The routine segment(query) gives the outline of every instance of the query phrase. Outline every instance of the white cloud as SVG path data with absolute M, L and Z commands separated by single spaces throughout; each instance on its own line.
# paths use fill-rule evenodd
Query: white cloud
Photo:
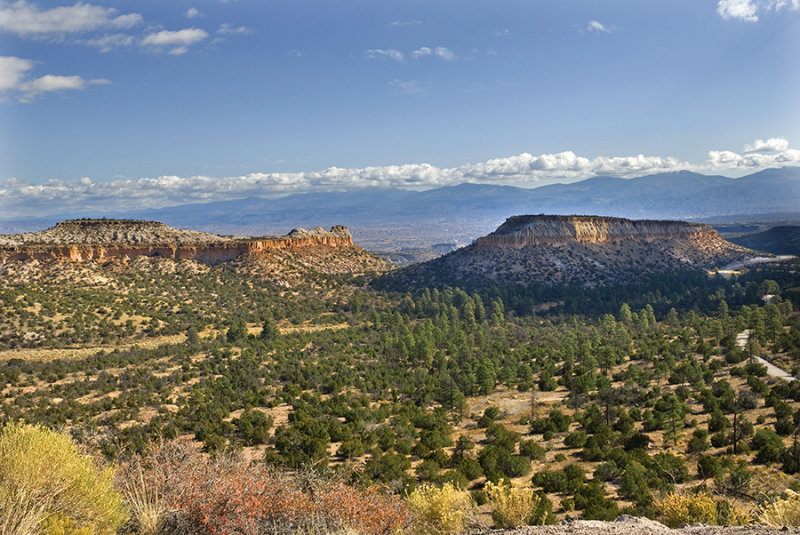
M 800 150 L 788 148 L 788 141 L 781 138 L 773 138 L 767 141 L 759 140 L 747 146 L 744 155 L 729 150 L 715 151 L 709 151 L 706 169 L 714 171 L 721 170 L 756 170 L 771 167 L 780 167 L 790 165 L 800 165 Z
M 45 75 L 37 79 L 19 84 L 18 89 L 24 92 L 20 100 L 26 102 L 31 102 L 38 95 L 42 93 L 65 90 L 82 90 L 91 85 L 111 83 L 105 79 L 94 79 L 88 80 L 76 75 L 69 76 L 53 75 Z
M 244 26 L 234 27 L 229 23 L 223 23 L 216 32 L 220 35 L 247 35 L 253 32 L 252 30 Z
M 739 19 L 748 22 L 755 22 L 759 20 L 756 14 L 757 8 L 752 0 L 719 0 L 717 9 L 717 13 L 724 19 L 728 20 L 733 19 Z
M 187 52 L 189 46 L 208 38 L 208 33 L 201 29 L 193 28 L 181 29 L 183 30 L 173 31 L 163 30 L 158 32 L 150 33 L 143 38 L 140 43 L 143 46 L 159 49 L 165 47 L 170 47 L 169 53 L 175 55 L 179 55 Z
M 391 81 L 390 80 L 389 85 L 398 89 L 399 92 L 406 94 L 418 94 L 423 92 L 422 88 L 417 80 L 410 80 L 406 81 L 395 79 Z
M 369 49 L 364 52 L 364 57 L 368 59 L 377 59 L 388 58 L 399 62 L 403 61 L 405 57 L 403 53 L 395 49 Z
M 789 143 L 785 138 L 770 138 L 766 140 L 758 139 L 752 144 L 746 145 L 744 151 L 745 153 L 762 152 L 767 152 L 784 151 L 788 149 Z
M 709 151 L 707 162 L 694 164 L 671 157 L 638 155 L 586 157 L 567 151 L 536 155 L 525 153 L 452 168 L 440 168 L 427 163 L 369 167 L 349 169 L 334 167 L 314 172 L 286 173 L 252 173 L 247 175 L 219 178 L 207 176 L 162 176 L 154 178 L 120 179 L 109 182 L 94 182 L 86 178 L 73 181 L 51 180 L 43 184 L 32 184 L 13 178 L 0 185 L 0 211 L 7 217 L 14 217 L 35 211 L 42 214 L 78 210 L 111 211 L 166 206 L 183 203 L 242 198 L 249 196 L 270 196 L 313 191 L 338 190 L 370 186 L 424 189 L 467 182 L 501 184 L 529 187 L 557 182 L 569 182 L 600 175 L 607 175 L 627 178 L 655 173 L 685 170 L 716 173 L 724 170 L 755 171 L 764 168 L 800 164 L 800 151 L 787 147 L 768 153 L 739 154 L 730 150 Z
M 717 13 L 725 20 L 737 19 L 747 22 L 756 22 L 759 20 L 758 11 L 773 11 L 777 13 L 785 9 L 793 11 L 800 10 L 800 0 L 719 0 L 717 8 Z
M 493 34 L 496 37 L 501 38 L 506 37 L 510 37 L 511 33 L 509 29 L 505 28 L 503 29 L 494 31 Z
M 586 26 L 587 31 L 593 31 L 597 32 L 610 33 L 613 31 L 611 27 L 604 25 L 596 20 L 592 20 L 588 22 L 587 27 Z
M 194 18 L 202 16 L 201 12 L 197 9 L 193 7 L 187 10 L 185 14 L 186 17 L 192 19 L 190 18 Z
M 417 49 L 412 52 L 412 57 L 416 59 L 428 56 L 434 56 L 448 61 L 455 59 L 455 54 L 448 48 L 439 46 L 434 48 L 424 46 Z
M 135 40 L 132 35 L 120 33 L 114 34 L 106 34 L 101 37 L 85 40 L 84 44 L 97 47 L 102 52 L 108 52 L 117 47 L 130 46 L 134 44 Z
M 413 25 L 418 25 L 423 24 L 423 22 L 419 20 L 395 20 L 389 23 L 390 26 L 399 27 Z
M 0 56 L 0 91 L 17 88 L 22 81 L 26 72 L 32 69 L 34 65 L 32 61 L 11 56 Z
M 141 15 L 134 13 L 118 15 L 116 9 L 78 2 L 74 5 L 43 9 L 24 0 L 18 0 L 12 4 L 0 1 L 0 30 L 17 34 L 21 36 L 31 36 L 38 37 L 59 35 L 97 30 L 103 28 L 129 28 L 139 24 L 142 20 Z
M 87 80 L 77 75 L 67 76 L 48 74 L 32 80 L 25 80 L 25 76 L 34 66 L 34 61 L 15 57 L 0 57 L 0 92 L 14 91 L 20 94 L 19 98 L 20 102 L 31 102 L 38 95 L 42 93 L 64 90 L 83 90 L 90 85 L 111 83 L 107 80 L 103 79 L 93 79 Z

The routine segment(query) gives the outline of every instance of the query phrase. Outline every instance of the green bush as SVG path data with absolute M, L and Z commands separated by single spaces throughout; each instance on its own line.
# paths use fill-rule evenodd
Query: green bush
M 19 423 L 9 423 L 0 432 L 0 535 L 37 535 L 46 531 L 78 533 L 87 532 L 96 535 L 113 535 L 127 519 L 121 496 L 113 489 L 113 469 L 98 469 L 92 457 L 83 455 L 69 437 L 43 427 Z

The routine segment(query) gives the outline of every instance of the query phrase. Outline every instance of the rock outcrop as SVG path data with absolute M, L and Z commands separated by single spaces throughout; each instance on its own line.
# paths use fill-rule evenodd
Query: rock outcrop
M 506 247 L 519 248 L 542 245 L 557 246 L 565 246 L 570 243 L 597 244 L 636 240 L 650 242 L 673 239 L 714 239 L 718 237 L 717 231 L 709 225 L 677 221 L 635 220 L 607 217 L 589 216 L 522 215 L 510 217 L 494 232 L 475 241 L 476 247 Z
M 193 260 L 212 265 L 230 261 L 248 255 L 257 256 L 276 251 L 295 250 L 317 246 L 336 248 L 354 248 L 352 237 L 346 227 L 336 226 L 329 231 L 318 228 L 311 231 L 296 228 L 287 236 L 277 237 L 237 238 L 172 228 L 162 223 L 148 221 L 91 219 L 64 221 L 42 232 L 0 236 L 0 261 L 50 260 L 91 261 L 102 261 L 143 257 L 158 257 L 179 260 Z
M 707 225 L 672 221 L 642 221 L 596 216 L 572 216 L 527 215 L 511 217 L 494 232 L 476 240 L 473 244 L 435 260 L 414 266 L 394 275 L 414 285 L 442 284 L 459 285 L 476 285 L 516 283 L 525 285 L 539 283 L 547 285 L 574 284 L 590 286 L 635 282 L 655 274 L 688 270 L 710 270 L 753 255 L 753 252 L 723 240 L 713 228 Z

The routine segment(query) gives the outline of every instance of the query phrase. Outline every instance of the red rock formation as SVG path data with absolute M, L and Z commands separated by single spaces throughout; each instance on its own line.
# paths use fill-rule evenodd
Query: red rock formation
M 341 248 L 354 247 L 351 235 L 345 226 L 335 226 L 329 231 L 318 229 L 311 231 L 296 229 L 289 235 L 284 237 L 230 238 L 176 229 L 154 222 L 101 220 L 63 222 L 46 231 L 25 235 L 6 236 L 0 243 L 0 261 L 50 260 L 99 261 L 118 259 L 129 259 L 142 256 L 193 260 L 212 265 L 230 261 L 245 255 L 259 255 L 282 250 L 297 250 L 314 246 Z M 83 243 L 62 243 L 78 239 Z
M 709 225 L 674 221 L 633 220 L 618 218 L 591 216 L 532 216 L 526 215 L 508 218 L 496 231 L 475 241 L 475 247 L 508 247 L 518 249 L 529 246 L 543 245 L 564 246 L 570 243 L 598 244 L 625 241 L 637 241 L 650 242 L 667 239 L 699 239 L 714 238 L 718 236 L 717 231 Z

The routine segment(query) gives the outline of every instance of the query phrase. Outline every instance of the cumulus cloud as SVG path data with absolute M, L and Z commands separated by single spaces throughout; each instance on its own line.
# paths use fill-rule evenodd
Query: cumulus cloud
M 29 60 L 10 56 L 0 56 L 0 91 L 12 89 L 18 87 L 26 73 L 33 68 L 33 62 Z
M 140 45 L 158 50 L 165 48 L 170 48 L 169 53 L 175 55 L 179 55 L 188 51 L 188 47 L 207 38 L 209 33 L 201 29 L 193 28 L 189 28 L 176 31 L 163 30 L 158 32 L 151 33 L 142 38 Z
M 655 173 L 685 170 L 704 172 L 718 172 L 728 170 L 756 171 L 763 168 L 800 164 L 800 151 L 773 141 L 776 150 L 740 154 L 729 150 L 709 151 L 707 162 L 694 164 L 671 157 L 638 155 L 585 157 L 569 151 L 536 155 L 525 153 L 452 168 L 440 168 L 427 163 L 355 168 L 331 167 L 322 171 L 293 173 L 252 173 L 247 175 L 221 178 L 206 176 L 162 176 L 154 178 L 122 179 L 106 182 L 94 182 L 87 178 L 73 181 L 51 180 L 43 184 L 33 184 L 13 178 L 0 185 L 0 211 L 9 218 L 22 215 L 33 209 L 42 214 L 78 210 L 112 211 L 258 196 L 266 197 L 313 191 L 342 190 L 371 186 L 413 189 L 425 189 L 468 182 L 502 184 L 530 187 L 557 182 L 569 182 L 600 175 L 607 175 L 627 178 Z M 756 140 L 751 147 L 770 143 Z
M 723 19 L 728 20 L 735 19 L 747 22 L 757 22 L 759 19 L 757 12 L 773 11 L 777 13 L 785 9 L 796 11 L 800 9 L 800 0 L 719 0 L 717 8 L 717 12 Z
M 734 19 L 739 19 L 748 22 L 755 22 L 759 20 L 756 14 L 757 8 L 755 4 L 752 0 L 720 0 L 718 3 L 717 12 L 722 18 L 727 20 Z
M 69 76 L 53 75 L 45 75 L 37 79 L 19 84 L 18 88 L 23 92 L 21 101 L 28 102 L 32 101 L 36 96 L 42 93 L 66 90 L 82 90 L 91 85 L 111 83 L 105 79 L 94 79 L 88 80 L 76 75 Z
M 745 145 L 743 154 L 728 150 L 709 151 L 706 168 L 710 170 L 725 170 L 736 169 L 755 170 L 770 167 L 780 167 L 790 165 L 800 165 L 800 150 L 789 148 L 789 142 L 784 138 L 775 137 L 766 140 L 758 139 L 751 144 Z
M 77 75 L 65 76 L 48 74 L 32 80 L 25 80 L 27 73 L 34 68 L 34 61 L 15 57 L 0 57 L 0 97 L 6 92 L 13 91 L 18 93 L 20 102 L 32 102 L 35 97 L 42 93 L 66 90 L 82 90 L 91 85 L 111 83 L 105 79 L 93 79 L 87 80 Z
M 595 20 L 590 20 L 586 27 L 587 31 L 599 32 L 606 33 L 612 33 L 612 28 L 601 23 Z
M 367 59 L 383 59 L 387 58 L 396 61 L 400 62 L 404 60 L 405 56 L 403 53 L 395 49 L 369 49 L 364 52 L 364 57 Z
M 187 10 L 185 14 L 186 17 L 192 19 L 190 18 L 194 18 L 202 16 L 201 12 L 197 9 L 193 7 Z
M 105 28 L 130 28 L 142 22 L 141 14 L 133 13 L 118 15 L 116 9 L 78 2 L 74 5 L 43 9 L 24 0 L 19 0 L 13 3 L 0 1 L 0 30 L 17 34 L 24 37 L 43 37 L 90 31 Z
M 766 140 L 758 139 L 752 144 L 745 145 L 744 153 L 765 152 L 785 151 L 789 148 L 789 142 L 784 138 L 770 138 Z

